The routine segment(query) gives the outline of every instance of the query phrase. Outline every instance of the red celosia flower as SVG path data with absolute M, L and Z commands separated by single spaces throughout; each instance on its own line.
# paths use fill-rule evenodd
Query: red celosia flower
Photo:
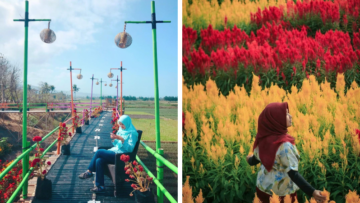
M 138 166 L 140 171 L 143 172 L 144 170 L 142 166 L 140 165 Z
M 137 169 L 134 167 L 133 169 L 136 174 L 137 170 Z
M 134 159 L 133 164 L 135 166 L 138 164 Z
M 69 131 L 69 137 L 73 136 L 72 135 Z
M 135 189 L 137 188 L 136 184 L 131 184 L 131 187 Z
M 126 182 L 130 182 L 130 180 L 129 179 L 125 179 Z
M 39 149 L 41 153 L 42 152 L 44 151 L 44 148 L 41 148 Z
M 38 162 L 40 162 L 40 159 L 39 158 L 35 158 L 31 163 L 31 167 L 35 167 Z
M 33 141 L 36 142 L 38 142 L 42 140 L 42 137 L 38 136 L 34 136 L 36 137 L 33 137 Z
M 151 177 L 147 177 L 147 180 L 152 181 L 154 179 Z
M 66 123 L 62 123 L 62 127 L 66 127 Z
M 132 179 L 134 179 L 136 178 L 132 175 L 128 176 Z
M 43 170 L 42 174 L 46 174 L 46 170 Z
M 120 158 L 120 160 L 122 160 L 124 162 L 128 162 L 130 160 L 130 156 L 128 155 L 122 154 Z
M 125 174 L 130 175 L 131 174 L 131 170 L 129 168 L 125 173 Z
M 47 165 L 49 165 L 50 167 L 51 163 L 50 160 L 49 162 L 48 160 Z

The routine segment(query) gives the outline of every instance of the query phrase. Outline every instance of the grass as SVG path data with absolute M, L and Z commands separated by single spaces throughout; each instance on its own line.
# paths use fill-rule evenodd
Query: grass
M 155 141 L 156 139 L 155 134 L 155 119 L 132 119 L 132 122 L 136 129 L 144 131 L 141 140 L 144 141 Z M 177 120 L 160 120 L 160 135 L 161 141 L 177 141 L 178 137 Z
M 152 114 L 144 112 L 138 111 L 131 111 L 133 110 L 127 111 L 126 109 L 125 114 L 128 115 L 152 115 Z
M 160 107 L 160 117 L 168 118 L 170 119 L 177 120 L 178 115 L 177 114 L 177 108 L 165 109 L 161 109 Z M 140 112 L 145 114 L 142 115 L 155 115 L 155 112 L 153 108 L 125 108 L 125 113 L 128 114 L 132 114 L 132 112 L 136 112 L 136 113 Z

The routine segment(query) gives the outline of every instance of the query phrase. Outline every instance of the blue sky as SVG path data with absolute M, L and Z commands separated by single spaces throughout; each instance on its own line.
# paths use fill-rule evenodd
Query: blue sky
M 47 22 L 30 22 L 29 35 L 29 41 L 28 84 L 38 87 L 40 82 L 46 82 L 55 86 L 56 91 L 70 91 L 70 75 L 68 69 L 71 60 L 74 68 L 82 68 L 83 79 L 79 80 L 75 77 L 80 71 L 75 71 L 73 75 L 73 84 L 77 84 L 80 89 L 79 93 L 91 94 L 91 77 L 93 73 L 95 78 L 101 78 L 109 84 L 111 79 L 106 76 L 112 68 L 119 68 L 121 60 L 125 69 L 123 73 L 123 95 L 154 97 L 154 74 L 153 51 L 152 32 L 150 24 L 127 24 L 126 30 L 133 38 L 132 45 L 125 49 L 118 48 L 114 42 L 115 36 L 124 29 L 124 21 L 151 21 L 151 0 L 108 0 L 104 1 L 94 0 L 66 0 L 62 1 L 54 0 L 41 1 L 37 0 L 29 0 L 29 19 L 40 18 L 48 18 L 52 19 L 50 28 L 55 32 L 57 39 L 53 44 L 46 44 L 41 41 L 39 35 L 42 29 L 47 28 Z M 157 24 L 157 35 L 159 91 L 160 97 L 169 96 L 178 96 L 178 19 L 178 2 L 173 0 L 155 0 L 157 20 L 170 20 L 171 23 Z M 24 0 L 0 1 L 0 52 L 13 64 L 23 69 L 24 24 L 12 20 L 24 17 L 25 5 Z M 116 95 L 115 82 L 113 82 L 113 87 L 103 86 L 103 95 Z M 94 83 L 94 94 L 100 94 L 100 87 Z M 121 73 L 113 70 L 114 78 Z

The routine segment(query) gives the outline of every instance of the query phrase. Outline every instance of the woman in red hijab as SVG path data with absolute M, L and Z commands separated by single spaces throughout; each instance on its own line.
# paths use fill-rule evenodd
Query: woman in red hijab
M 296 192 L 299 188 L 305 193 L 319 202 L 326 200 L 326 198 L 320 194 L 320 190 L 315 190 L 298 172 L 299 159 L 300 157 L 294 142 L 295 138 L 287 134 L 287 128 L 291 126 L 292 122 L 292 118 L 289 112 L 288 105 L 285 101 L 284 103 L 272 103 L 268 104 L 259 117 L 258 122 L 258 130 L 253 148 L 255 153 L 251 156 L 247 156 L 247 160 L 250 165 L 255 165 L 261 162 L 261 166 L 257 176 L 256 189 L 258 198 L 264 203 L 269 203 L 269 199 L 272 193 L 273 192 L 280 197 L 281 203 L 283 203 L 283 199 L 286 195 L 290 195 L 293 203 L 297 197 Z

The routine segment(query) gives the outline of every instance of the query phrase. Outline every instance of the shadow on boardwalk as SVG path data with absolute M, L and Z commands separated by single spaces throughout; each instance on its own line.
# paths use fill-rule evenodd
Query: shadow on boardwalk
M 111 145 L 111 140 L 109 134 L 111 130 L 111 112 L 103 112 L 99 118 L 92 119 L 89 126 L 83 126 L 83 134 L 76 134 L 71 143 L 71 155 L 67 156 L 61 155 L 48 173 L 47 178 L 52 181 L 52 199 L 47 201 L 35 200 L 32 202 L 37 203 L 59 202 L 74 203 L 86 203 L 92 199 L 92 194 L 89 189 L 95 185 L 93 184 L 94 178 L 87 179 L 83 180 L 78 178 L 79 173 L 86 171 L 91 159 L 94 154 L 93 149 L 96 145 L 94 138 L 95 134 L 101 137 L 98 141 L 98 146 L 107 146 Z M 116 198 L 113 196 L 114 186 L 111 180 L 105 175 L 105 182 L 106 194 L 96 195 L 96 201 L 105 202 L 118 202 L 127 203 L 134 202 L 134 197 L 130 197 L 129 194 L 132 190 L 131 189 L 130 184 L 125 183 L 123 193 Z M 165 166 L 164 171 L 164 186 L 176 200 L 177 198 L 177 175 Z M 156 177 L 156 159 L 140 145 L 138 151 L 138 155 L 143 162 Z M 165 157 L 172 163 L 177 166 L 177 143 L 162 143 L 162 148 L 164 149 Z M 155 142 L 144 142 L 153 149 L 155 149 Z M 156 197 L 156 185 L 152 184 L 151 189 Z M 169 202 L 165 196 L 164 198 L 165 202 Z M 100 131 L 95 132 L 95 129 L 100 129 Z M 106 119 L 101 119 L 104 115 Z M 98 125 L 103 123 L 103 126 Z

